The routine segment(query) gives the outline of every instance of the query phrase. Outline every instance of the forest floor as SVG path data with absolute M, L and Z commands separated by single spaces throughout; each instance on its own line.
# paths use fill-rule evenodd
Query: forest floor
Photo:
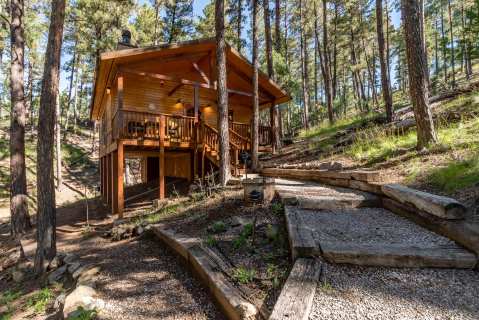
M 420 152 L 415 149 L 416 141 L 416 131 L 413 127 L 409 130 L 391 132 L 385 124 L 377 123 L 381 115 L 375 114 L 348 117 L 338 120 L 332 127 L 326 122 L 309 130 L 301 132 L 300 137 L 292 144 L 284 147 L 279 154 L 272 156 L 264 162 L 264 167 L 301 168 L 305 169 L 334 167 L 345 169 L 371 169 L 381 171 L 388 182 L 402 183 L 418 189 L 453 197 L 463 202 L 471 209 L 479 212 L 479 92 L 475 91 L 442 101 L 434 104 L 433 112 L 436 118 L 437 131 L 440 143 L 426 152 Z
M 98 145 L 92 138 L 91 130 L 80 128 L 73 132 L 69 132 L 66 141 L 62 143 L 62 185 L 56 192 L 56 200 L 58 205 L 63 205 L 77 201 L 85 198 L 85 193 L 90 197 L 95 197 L 98 184 L 97 177 L 97 151 Z M 9 218 L 9 150 L 9 121 L 0 118 L 0 222 Z M 27 127 L 26 134 L 25 147 L 26 151 L 27 185 L 29 197 L 29 209 L 31 216 L 36 210 L 36 137 L 35 139 L 36 132 Z

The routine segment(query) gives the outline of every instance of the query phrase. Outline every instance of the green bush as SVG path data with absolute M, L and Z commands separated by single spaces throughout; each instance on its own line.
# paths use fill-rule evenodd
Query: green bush
M 72 313 L 73 314 L 66 319 L 71 320 L 93 320 L 97 318 L 97 311 L 95 310 L 87 310 L 80 306 Z
M 254 269 L 248 269 L 243 266 L 241 266 L 233 270 L 233 276 L 234 280 L 235 280 L 241 284 L 247 284 L 253 281 L 256 274 L 256 270 Z
M 44 312 L 47 305 L 54 296 L 50 288 L 45 287 L 39 291 L 33 294 L 27 301 L 27 306 L 29 307 L 33 307 L 34 311 L 38 313 Z
M 212 227 L 212 231 L 215 233 L 221 233 L 225 231 L 226 231 L 226 227 L 225 223 L 221 221 L 218 221 L 214 223 Z

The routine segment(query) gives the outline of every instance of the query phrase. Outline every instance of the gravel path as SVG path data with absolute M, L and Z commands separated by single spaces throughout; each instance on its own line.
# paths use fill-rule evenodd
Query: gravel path
M 108 240 L 95 237 L 91 240 L 83 242 L 81 253 L 83 253 L 82 261 L 95 263 L 100 265 L 102 270 L 98 278 L 97 289 L 100 296 L 102 310 L 100 314 L 102 319 L 224 319 L 213 303 L 208 291 L 193 277 L 179 259 L 170 252 L 156 239 L 147 237 L 142 239 L 127 240 L 113 243 Z
M 318 287 L 309 320 L 329 319 L 425 319 L 479 319 L 479 274 L 475 271 L 440 269 L 406 269 L 384 268 L 371 268 L 342 265 L 335 265 L 324 263 L 321 278 L 321 283 Z
M 444 246 L 455 246 L 455 243 L 447 238 L 436 234 L 425 229 L 420 226 L 385 209 L 381 208 L 361 208 L 359 209 L 337 210 L 332 211 L 326 210 L 317 211 L 315 210 L 299 210 L 303 224 L 313 230 L 313 235 L 320 244 L 323 241 L 346 242 L 352 242 L 358 244 L 388 244 L 413 245 L 425 247 Z

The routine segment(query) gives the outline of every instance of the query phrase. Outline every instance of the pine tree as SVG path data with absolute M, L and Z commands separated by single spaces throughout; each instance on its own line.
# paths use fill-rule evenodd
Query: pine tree
M 225 14 L 225 8 L 224 4 L 225 0 L 215 0 L 215 20 L 216 42 L 216 58 L 217 80 L 217 99 L 218 121 L 217 125 L 219 138 L 219 151 L 220 155 L 219 176 L 221 186 L 226 186 L 230 176 L 229 132 L 228 117 L 228 96 L 227 85 L 226 62 L 226 51 L 225 28 L 224 18 Z
M 193 11 L 193 0 L 166 0 L 164 7 L 164 15 L 162 21 L 164 25 L 164 38 L 167 43 L 171 43 L 181 41 L 186 39 L 192 31 L 193 23 L 192 19 Z
M 39 121 L 43 124 L 39 127 L 38 134 L 37 157 L 37 196 L 38 200 L 37 217 L 37 245 L 34 268 L 37 275 L 41 275 L 45 272 L 47 264 L 56 256 L 56 210 L 53 165 L 54 136 L 56 119 L 56 112 L 55 107 L 57 100 L 59 85 L 59 74 L 65 12 L 65 0 L 52 0 L 51 15 L 44 70 L 44 75 L 42 81 L 42 90 L 40 102 Z
M 424 45 L 424 30 L 423 28 L 424 14 L 422 1 L 410 0 L 401 0 L 401 4 L 402 18 L 404 22 L 404 31 L 406 43 L 406 51 L 409 79 L 409 90 L 417 127 L 417 145 L 418 151 L 426 148 L 431 144 L 437 142 L 437 138 L 432 117 L 431 111 L 429 107 L 428 82 L 428 69 L 426 55 L 426 49 Z
M 381 81 L 382 87 L 383 97 L 385 104 L 387 121 L 390 122 L 393 120 L 393 115 L 392 96 L 390 92 L 390 83 L 389 72 L 387 62 L 385 43 L 383 27 L 383 17 L 382 0 L 376 0 L 376 6 L 377 36 L 378 42 L 379 56 L 381 71 Z
M 11 222 L 11 233 L 15 238 L 27 232 L 31 227 L 28 211 L 27 183 L 26 178 L 25 149 L 25 117 L 26 111 L 23 79 L 24 75 L 24 28 L 23 21 L 24 5 L 23 0 L 12 0 L 10 4 L 11 18 L 10 24 L 11 34 L 11 74 L 10 78 L 11 86 L 11 105 L 12 109 L 11 114 L 10 141 L 10 200 Z
M 258 80 L 258 71 L 259 67 L 258 54 L 258 0 L 252 0 L 252 52 L 253 74 L 253 108 L 252 131 L 252 169 L 256 172 L 259 168 L 258 150 L 259 148 L 259 103 Z

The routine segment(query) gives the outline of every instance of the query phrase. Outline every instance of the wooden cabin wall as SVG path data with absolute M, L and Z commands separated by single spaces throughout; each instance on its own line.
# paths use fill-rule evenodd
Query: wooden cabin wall
M 187 108 L 192 108 L 194 103 L 193 98 L 194 87 L 188 85 L 184 85 L 177 90 L 170 96 L 167 95 L 176 87 L 176 83 L 169 82 L 136 75 L 125 74 L 124 93 L 124 110 L 140 112 L 160 113 L 180 115 L 187 115 Z M 213 127 L 217 127 L 217 117 L 216 92 L 211 90 L 200 88 L 200 110 L 202 114 L 202 120 Z M 240 106 L 231 104 L 229 109 L 233 110 L 234 120 L 237 122 L 250 123 L 252 115 L 252 109 L 245 106 Z

